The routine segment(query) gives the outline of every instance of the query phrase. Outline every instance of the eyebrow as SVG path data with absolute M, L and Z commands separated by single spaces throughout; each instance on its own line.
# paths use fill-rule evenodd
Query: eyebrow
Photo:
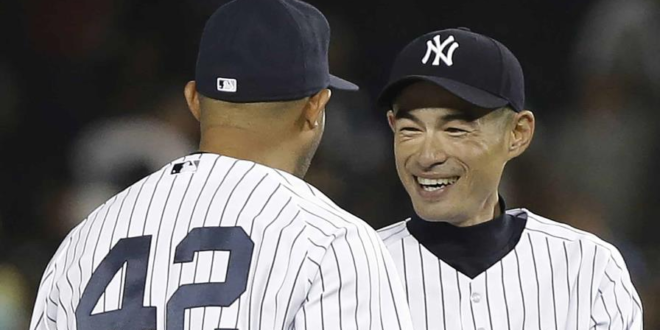
M 402 110 L 398 110 L 396 111 L 395 112 L 395 118 L 398 119 L 407 119 L 419 122 L 419 119 L 415 116 L 410 113 L 410 111 Z

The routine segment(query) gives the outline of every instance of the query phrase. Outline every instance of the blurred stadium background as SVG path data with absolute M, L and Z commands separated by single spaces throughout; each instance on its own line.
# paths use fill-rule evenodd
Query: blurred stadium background
M 391 137 L 383 113 L 375 110 L 373 100 L 386 81 L 392 61 L 399 50 L 414 37 L 436 29 L 464 26 L 502 41 L 519 57 L 526 75 L 528 104 L 538 118 L 538 131 L 530 151 L 508 166 L 501 190 L 509 205 L 526 207 L 542 215 L 594 232 L 621 248 L 645 307 L 645 329 L 660 329 L 660 200 L 657 188 L 660 181 L 660 37 L 660 0 L 563 0 L 455 1 L 309 0 L 326 14 L 332 26 L 331 71 L 362 85 L 360 94 L 335 93 L 328 110 L 328 126 L 320 151 L 307 178 L 337 202 L 378 228 L 405 218 L 411 212 L 408 198 L 397 179 L 392 158 Z M 200 0 L 168 1 L 144 0 L 23 0 L 0 2 L 0 300 L 0 330 L 26 329 L 37 286 L 46 264 L 65 234 L 96 206 L 132 182 L 180 156 L 196 150 L 197 126 L 185 106 L 181 88 L 193 77 L 197 45 L 205 19 L 224 1 Z

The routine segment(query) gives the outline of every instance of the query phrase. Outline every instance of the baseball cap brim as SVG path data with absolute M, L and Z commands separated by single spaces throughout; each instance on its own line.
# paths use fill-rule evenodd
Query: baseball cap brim
M 414 75 L 403 77 L 391 83 L 383 90 L 378 98 L 378 103 L 379 107 L 390 109 L 395 99 L 404 88 L 416 82 L 423 81 L 427 81 L 445 89 L 451 93 L 471 104 L 482 108 L 491 109 L 499 108 L 505 106 L 510 103 L 508 100 L 491 93 L 459 82 L 446 78 L 430 76 Z
M 358 91 L 360 87 L 355 84 L 343 79 L 333 75 L 330 75 L 329 87 L 332 88 L 340 90 L 353 91 Z

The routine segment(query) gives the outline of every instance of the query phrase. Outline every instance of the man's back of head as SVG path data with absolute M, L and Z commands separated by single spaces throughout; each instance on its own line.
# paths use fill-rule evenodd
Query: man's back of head
M 330 34 L 330 29 L 326 19 L 317 9 L 303 2 L 294 0 L 235 0 L 218 9 L 207 22 L 200 45 L 196 71 L 196 80 L 188 83 L 185 93 L 191 112 L 200 121 L 202 133 L 201 150 L 253 161 L 303 177 L 320 141 L 324 127 L 324 111 L 331 94 L 328 87 L 349 90 L 357 90 L 357 86 L 329 74 L 327 54 Z

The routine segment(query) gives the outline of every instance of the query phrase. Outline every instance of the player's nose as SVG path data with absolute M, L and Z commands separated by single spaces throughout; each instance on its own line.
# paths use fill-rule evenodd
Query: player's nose
M 433 138 L 427 138 L 421 145 L 418 151 L 417 163 L 423 170 L 431 169 L 435 166 L 445 163 L 447 159 L 447 155 L 441 143 Z

